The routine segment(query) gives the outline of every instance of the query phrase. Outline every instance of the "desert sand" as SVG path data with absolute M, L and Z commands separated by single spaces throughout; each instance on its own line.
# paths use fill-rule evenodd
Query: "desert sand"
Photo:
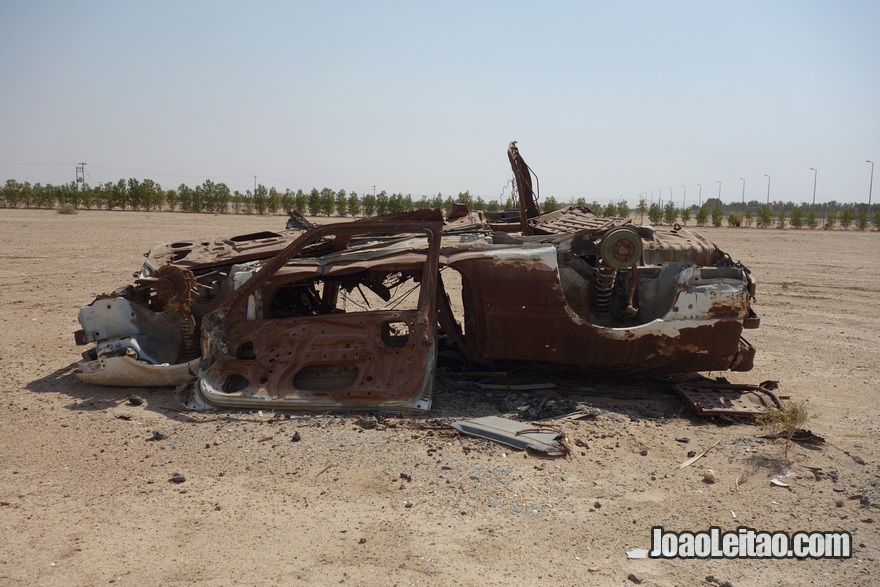
M 48 210 L 0 210 L 0 448 L 0 585 L 624 585 L 638 581 L 643 585 L 873 585 L 880 579 L 880 462 L 878 458 L 880 367 L 880 232 L 710 228 L 700 230 L 751 269 L 757 280 L 760 329 L 745 333 L 758 350 L 754 371 L 727 375 L 736 384 L 779 380 L 779 393 L 806 404 L 813 417 L 807 426 L 827 441 L 821 448 L 792 444 L 786 461 L 782 442 L 764 440 L 759 426 L 696 418 L 663 380 L 622 378 L 574 380 L 577 391 L 504 392 L 480 390 L 470 379 L 439 375 L 433 410 L 426 415 L 381 417 L 376 428 L 364 427 L 356 415 L 238 412 L 187 413 L 170 389 L 116 389 L 82 385 L 72 374 L 82 348 L 74 345 L 77 309 L 97 295 L 127 283 L 150 245 L 190 237 L 200 238 L 283 228 L 285 217 L 86 211 L 64 216 Z M 630 560 L 626 551 L 650 547 L 650 527 L 659 525 L 674 531 L 746 526 L 760 530 L 851 531 L 855 556 L 844 560 Z M 595 418 L 554 424 L 566 433 L 573 450 L 568 458 L 543 459 L 447 429 L 448 422 L 465 417 L 506 414 L 545 396 L 570 398 L 597 409 Z M 717 446 L 695 464 L 679 470 L 678 465 L 717 442 Z M 510 376 L 532 384 L 553 377 L 523 372 Z M 717 482 L 704 483 L 704 470 L 713 469 Z M 135 407 L 126 400 L 135 393 L 146 401 Z M 771 485 L 777 477 L 790 487 Z

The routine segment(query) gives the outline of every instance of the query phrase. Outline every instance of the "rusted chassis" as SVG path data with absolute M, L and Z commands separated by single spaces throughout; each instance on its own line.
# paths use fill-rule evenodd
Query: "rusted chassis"
M 748 307 L 749 295 L 744 276 L 741 288 L 730 297 L 713 301 L 713 294 L 704 292 L 699 295 L 708 298 L 706 312 L 700 314 L 694 307 L 696 300 L 687 283 L 680 283 L 667 308 L 655 309 L 656 318 L 620 327 L 603 326 L 589 322 L 590 312 L 571 303 L 563 290 L 559 270 L 552 255 L 512 261 L 487 253 L 486 256 L 450 262 L 461 273 L 466 336 L 463 341 L 469 361 L 478 364 L 525 362 L 567 367 L 596 374 L 664 374 L 716 370 L 748 371 L 752 369 L 755 351 L 741 336 L 745 323 L 756 324 Z M 743 274 L 741 269 L 732 269 L 731 273 Z

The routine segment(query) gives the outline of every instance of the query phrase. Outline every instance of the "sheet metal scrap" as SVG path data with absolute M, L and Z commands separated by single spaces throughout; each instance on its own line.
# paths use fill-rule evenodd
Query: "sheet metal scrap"
M 728 384 L 716 382 L 701 382 L 674 385 L 674 389 L 690 404 L 696 414 L 703 416 L 755 416 L 767 413 L 769 407 L 782 408 L 782 404 L 778 397 L 770 390 L 757 385 L 735 384 Z
M 563 433 L 552 429 L 536 427 L 531 424 L 494 416 L 483 417 L 455 422 L 450 425 L 462 433 L 490 440 L 521 450 L 532 450 L 548 456 L 563 456 L 568 454 L 568 449 L 560 440 Z

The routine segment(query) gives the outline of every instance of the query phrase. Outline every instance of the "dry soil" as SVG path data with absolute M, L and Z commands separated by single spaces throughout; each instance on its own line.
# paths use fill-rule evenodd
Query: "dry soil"
M 238 412 L 186 413 L 168 389 L 111 389 L 80 384 L 71 372 L 81 350 L 73 341 L 78 307 L 127 282 L 150 245 L 186 237 L 207 237 L 283 227 L 284 218 L 91 211 L 68 216 L 49 211 L 0 209 L 0 564 L 1 585 L 623 585 L 640 581 L 642 585 L 873 585 L 880 579 L 880 462 L 877 448 L 880 329 L 880 232 L 707 228 L 703 232 L 752 270 L 757 280 L 761 329 L 745 333 L 759 351 L 753 372 L 728 375 L 732 382 L 780 381 L 780 394 L 805 402 L 814 417 L 808 427 L 828 441 L 820 448 L 792 445 L 786 461 L 782 444 L 761 439 L 762 430 L 753 425 L 702 420 L 693 416 L 664 382 L 644 379 L 564 380 L 568 392 L 486 392 L 467 379 L 441 375 L 432 412 L 425 417 L 388 417 L 366 430 L 355 415 L 315 415 Z M 735 529 L 851 531 L 855 556 L 845 560 L 629 560 L 627 550 L 650 547 L 650 528 L 659 524 L 671 530 Z M 453 419 L 494 414 L 513 415 L 530 402 L 557 394 L 596 408 L 598 417 L 560 424 L 574 449 L 569 458 L 542 459 L 479 439 L 459 436 L 444 426 Z M 690 451 L 699 451 L 719 444 L 694 465 L 678 470 Z M 510 382 L 540 383 L 545 376 L 520 371 Z M 718 476 L 714 485 L 702 482 L 708 467 Z M 125 401 L 135 392 L 146 400 L 137 407 Z M 781 478 L 789 488 L 770 485 L 773 478 Z

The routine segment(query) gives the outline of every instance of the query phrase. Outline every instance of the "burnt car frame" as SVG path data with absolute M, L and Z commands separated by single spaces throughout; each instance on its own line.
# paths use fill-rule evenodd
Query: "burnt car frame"
M 760 324 L 752 309 L 756 285 L 747 269 L 698 233 L 681 227 L 639 226 L 624 218 L 598 218 L 588 208 L 574 206 L 540 215 L 529 171 L 513 142 L 508 150 L 520 200 L 519 213 L 491 216 L 456 208 L 445 220 L 439 211 L 423 211 L 325 226 L 256 234 L 198 243 L 188 241 L 153 247 L 135 283 L 99 297 L 80 311 L 79 344 L 95 343 L 79 365 L 79 378 L 94 384 L 137 386 L 175 385 L 191 381 L 190 408 L 239 408 L 428 410 L 439 348 L 459 355 L 461 368 L 505 367 L 514 364 L 598 374 L 659 374 L 752 369 L 755 351 L 741 333 Z

